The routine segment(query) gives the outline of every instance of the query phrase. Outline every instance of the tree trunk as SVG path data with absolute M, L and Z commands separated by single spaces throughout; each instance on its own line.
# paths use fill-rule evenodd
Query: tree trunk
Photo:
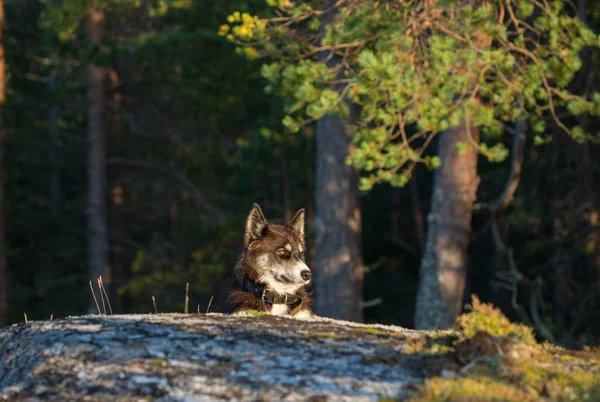
M 590 141 L 586 140 L 583 145 L 582 165 L 586 204 L 587 204 L 587 219 L 590 226 L 594 227 L 598 225 L 600 220 L 596 202 L 596 193 L 594 185 L 594 172 L 590 148 L 594 145 Z M 600 231 L 596 230 L 590 234 L 590 241 L 592 245 L 593 251 L 589 257 L 589 261 L 591 272 L 591 277 L 595 281 L 597 300 L 600 304 Z M 594 54 L 587 48 L 583 53 L 583 65 L 582 70 L 584 79 L 583 86 L 583 92 L 587 98 L 589 94 L 594 92 L 594 77 L 595 73 Z M 578 0 L 578 15 L 582 23 L 589 28 L 586 12 L 586 0 Z M 586 132 L 590 132 L 590 115 L 586 113 L 580 117 L 580 125 Z
M 124 221 L 123 209 L 126 197 L 126 188 L 123 182 L 123 168 L 119 165 L 113 165 L 107 172 L 111 195 L 108 207 L 108 225 L 111 234 L 126 235 L 126 229 Z M 127 260 L 125 256 L 123 244 L 109 236 L 109 258 L 111 270 L 111 277 L 112 293 L 110 294 L 111 302 L 115 312 L 123 312 L 125 309 L 123 297 L 118 292 L 118 288 L 125 283 L 125 279 Z M 111 110 L 109 131 L 111 134 L 111 141 L 108 150 L 108 154 L 118 154 L 123 148 L 123 134 L 121 116 L 121 104 L 122 99 L 121 94 L 117 89 L 120 84 L 120 78 L 118 72 L 114 69 L 110 69 L 108 73 L 113 94 L 110 100 L 110 108 Z
M 316 258 L 315 233 L 315 198 L 310 194 L 306 194 L 304 202 L 305 202 L 306 216 L 306 245 L 307 249 L 306 254 L 306 261 L 309 266 L 313 266 Z M 315 139 L 312 133 L 310 135 L 306 134 L 307 138 L 306 146 L 305 150 L 306 154 L 305 160 L 306 168 L 305 172 L 306 176 L 307 187 L 309 191 L 313 189 L 315 185 L 316 174 L 315 169 L 316 165 L 312 165 L 317 161 L 315 159 L 311 159 L 315 153 Z
M 315 211 L 316 251 L 315 259 L 316 273 L 316 287 L 315 312 L 319 315 L 346 320 L 363 321 L 362 297 L 364 269 L 362 263 L 361 238 L 361 214 L 358 193 L 358 172 L 345 163 L 351 144 L 351 138 L 348 125 L 342 118 L 332 114 L 327 114 L 316 123 L 316 162 Z M 329 51 L 320 53 L 321 60 L 326 60 L 330 69 L 338 69 L 338 76 L 343 76 L 343 70 L 334 57 L 330 57 Z M 321 17 L 325 25 L 335 16 L 334 0 L 328 0 L 324 8 L 330 10 Z M 350 123 L 356 119 L 356 108 L 349 105 L 351 110 Z
M 316 241 L 316 306 L 315 310 L 317 314 L 339 319 L 362 321 L 362 297 L 363 271 L 361 249 L 361 215 L 357 189 L 358 173 L 345 163 L 350 143 L 350 136 L 344 121 L 336 116 L 328 115 L 317 122 L 316 143 L 317 168 L 316 175 L 316 215 L 315 219 Z
M 178 266 L 182 268 L 186 266 L 186 255 L 185 240 L 181 234 L 178 223 L 179 219 L 179 197 L 180 189 L 177 182 L 173 177 L 168 177 L 169 197 L 169 227 L 170 231 L 169 236 L 171 263 L 171 269 L 176 270 Z M 175 170 L 179 164 L 178 157 L 179 151 L 176 150 L 170 161 L 170 168 Z M 175 150 L 177 147 L 175 143 Z
M 588 140 L 583 145 L 583 156 L 582 160 L 585 192 L 585 196 L 587 205 L 587 221 L 591 227 L 595 227 L 599 225 L 600 219 L 596 204 L 595 196 L 596 192 L 594 185 L 592 157 L 590 148 L 593 147 Z M 591 272 L 591 278 L 595 279 L 597 299 L 600 303 L 600 230 L 594 230 L 590 235 L 589 239 L 591 243 L 593 251 L 589 256 L 589 261 Z M 586 115 L 585 119 L 586 123 L 589 118 Z M 586 125 L 582 124 L 582 127 L 586 128 Z
M 587 220 L 590 227 L 597 227 L 600 222 L 600 217 L 596 205 L 596 189 L 594 185 L 594 177 L 592 153 L 590 148 L 593 146 L 589 141 L 583 143 L 582 158 L 583 177 L 585 193 Z M 588 255 L 590 274 L 590 278 L 595 282 L 596 294 L 596 299 L 600 304 L 600 230 L 593 230 L 589 236 L 589 241 L 592 247 L 592 252 Z M 581 126 L 587 131 L 590 125 L 589 118 L 589 114 L 581 117 Z
M 470 239 L 472 212 L 479 180 L 477 173 L 477 152 L 474 146 L 459 154 L 457 147 L 457 143 L 479 143 L 479 129 L 472 126 L 469 122 L 463 121 L 459 127 L 445 131 L 440 135 L 438 149 L 442 162 L 441 166 L 435 173 L 431 208 L 428 218 L 427 240 L 420 268 L 420 280 L 416 308 L 415 322 L 418 329 L 439 329 L 451 327 L 461 311 L 465 281 L 467 261 L 467 251 Z
M 553 297 L 553 306 L 554 316 L 553 329 L 557 339 L 561 339 L 566 332 L 568 312 L 572 297 L 569 288 L 569 274 L 570 270 L 561 247 L 556 247 L 550 260 L 554 276 L 553 281 L 554 288 Z M 549 183 L 552 189 L 552 200 L 550 206 L 551 210 L 552 228 L 552 239 L 555 244 L 562 244 L 564 229 L 559 209 L 561 204 L 561 191 L 560 180 L 561 174 L 560 167 L 561 151 L 567 146 L 560 135 L 554 135 L 552 141 L 552 158 Z
M 62 199 L 62 190 L 60 162 L 60 136 L 58 124 L 60 115 L 58 103 L 56 99 L 58 93 L 60 89 L 59 77 L 52 77 L 48 85 L 52 98 L 51 104 L 48 111 L 48 124 L 49 140 L 48 153 L 49 165 L 52 175 L 49 187 L 50 209 L 52 214 L 56 215 L 60 207 Z M 56 55 L 52 55 L 51 60 L 55 62 L 57 59 Z
M 422 253 L 424 248 L 425 238 L 424 222 L 423 215 L 421 209 L 419 192 L 417 183 L 416 178 L 416 167 L 412 178 L 409 183 L 410 190 L 411 205 L 413 212 L 414 217 L 415 225 L 416 236 L 418 241 L 420 253 Z
M 3 1 L 0 0 L 0 328 L 8 324 L 9 307 L 8 292 L 9 287 L 8 284 L 9 277 L 8 272 L 6 252 L 6 235 L 4 203 L 5 183 L 4 158 L 5 136 L 5 120 L 4 116 L 5 102 L 5 61 L 3 41 L 4 19 L 4 14 Z
M 107 289 L 110 289 L 110 269 L 108 265 L 108 246 L 105 193 L 106 183 L 106 154 L 104 114 L 105 110 L 104 77 L 104 69 L 91 63 L 88 67 L 88 130 L 89 142 L 88 189 L 88 227 L 89 249 L 89 279 L 95 282 L 99 276 L 103 276 L 103 282 Z M 102 25 L 104 21 L 104 11 L 92 9 L 89 15 L 89 35 L 93 44 L 99 45 L 102 37 Z M 95 311 L 95 305 L 90 294 L 88 310 Z
M 281 171 L 281 182 L 282 204 L 284 212 L 284 217 L 286 222 L 289 222 L 292 218 L 292 208 L 290 204 L 290 177 L 288 173 L 288 148 L 286 144 L 282 144 Z

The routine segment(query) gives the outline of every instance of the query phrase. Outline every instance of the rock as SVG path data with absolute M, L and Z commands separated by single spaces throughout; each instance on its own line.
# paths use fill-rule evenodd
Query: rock
M 392 364 L 398 362 L 400 356 L 398 352 L 392 347 L 387 345 L 376 345 L 374 351 L 373 355 L 373 359 L 383 362 Z
M 86 316 L 16 325 L 0 330 L 0 400 L 12 401 L 69 400 L 109 401 L 113 402 L 146 400 L 167 401 L 207 401 L 220 399 L 246 401 L 268 400 L 287 401 L 364 401 L 405 396 L 409 388 L 424 380 L 414 364 L 404 366 L 397 357 L 408 340 L 422 337 L 420 333 L 393 326 L 367 325 L 326 319 L 304 320 L 285 317 L 205 314 L 146 315 Z

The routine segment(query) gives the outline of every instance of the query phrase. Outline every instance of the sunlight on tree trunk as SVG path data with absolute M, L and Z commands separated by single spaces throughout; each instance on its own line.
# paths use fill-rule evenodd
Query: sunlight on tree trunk
M 442 165 L 435 171 L 431 209 L 428 218 L 427 240 L 420 268 L 420 281 L 417 299 L 415 322 L 418 329 L 434 328 L 438 329 L 450 327 L 461 312 L 467 264 L 467 253 L 471 232 L 471 217 L 479 181 L 477 173 L 477 146 L 479 142 L 479 129 L 464 121 L 456 128 L 450 129 L 440 134 L 438 147 Z M 465 144 L 466 149 L 458 150 L 459 143 Z
M 350 151 L 351 139 L 348 123 L 342 118 L 332 114 L 328 114 L 317 121 L 316 130 L 316 209 L 315 223 L 316 237 L 316 281 L 315 312 L 319 315 L 340 319 L 358 321 L 363 321 L 362 297 L 363 277 L 361 242 L 361 214 L 358 196 L 358 172 L 346 164 L 346 158 Z M 343 69 L 328 51 L 319 54 L 331 70 L 336 69 L 340 78 L 343 74 Z M 323 14 L 323 19 L 326 23 L 334 16 L 334 10 Z M 330 0 L 326 2 L 325 9 L 329 9 L 335 2 Z M 356 114 L 351 112 L 350 123 L 356 119 Z
M 345 124 L 338 116 L 327 115 L 318 122 L 316 138 L 317 146 L 316 215 L 315 221 L 316 237 L 316 303 L 315 310 L 318 315 L 347 320 L 362 321 L 362 308 L 360 304 L 362 297 L 363 271 L 361 249 L 361 216 L 357 188 L 358 173 L 344 162 L 350 142 L 350 137 Z
M 88 134 L 89 138 L 88 195 L 88 227 L 89 249 L 89 279 L 94 282 L 101 274 L 106 288 L 110 290 L 110 268 L 108 264 L 108 247 L 105 192 L 106 182 L 106 153 L 104 111 L 105 113 L 104 69 L 91 63 L 88 67 Z M 104 21 L 104 12 L 95 9 L 90 11 L 89 18 L 89 35 L 93 44 L 99 45 L 102 38 L 102 25 Z M 88 311 L 95 311 L 95 305 L 90 295 Z

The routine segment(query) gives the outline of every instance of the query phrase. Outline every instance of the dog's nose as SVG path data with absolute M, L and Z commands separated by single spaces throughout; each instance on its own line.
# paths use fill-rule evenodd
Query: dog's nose
M 303 280 L 310 280 L 312 276 L 312 274 L 310 270 L 305 270 L 300 273 L 300 274 Z

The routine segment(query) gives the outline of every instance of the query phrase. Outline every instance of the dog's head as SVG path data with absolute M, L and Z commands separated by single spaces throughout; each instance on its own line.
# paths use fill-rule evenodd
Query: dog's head
M 310 283 L 312 275 L 304 260 L 305 244 L 304 226 L 305 222 L 304 215 L 304 209 L 300 209 L 288 225 L 277 225 L 268 223 L 258 205 L 254 204 L 247 218 L 244 238 L 245 248 L 244 259 L 247 266 L 253 268 L 256 282 L 264 284 L 281 293 L 291 293 Z

